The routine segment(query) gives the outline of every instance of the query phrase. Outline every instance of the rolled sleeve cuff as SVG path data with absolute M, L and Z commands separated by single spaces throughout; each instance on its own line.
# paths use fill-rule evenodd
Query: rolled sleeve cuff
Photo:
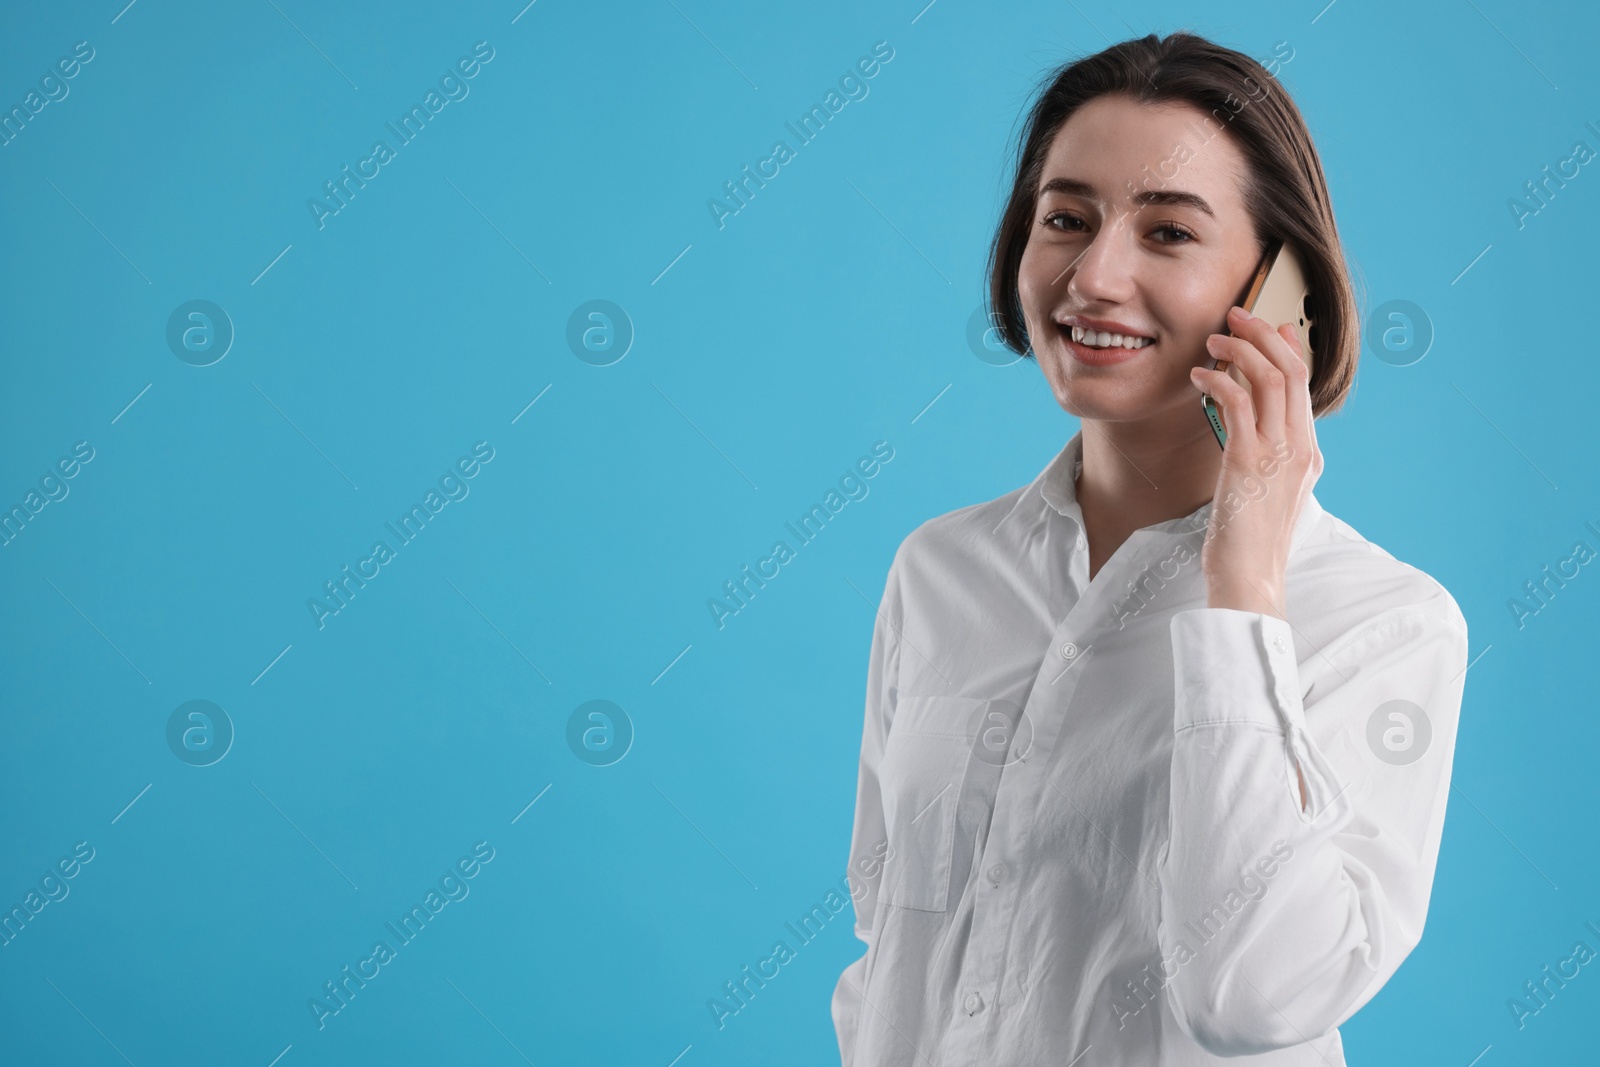
M 1276 728 L 1286 734 L 1305 728 L 1293 632 L 1288 622 L 1276 616 L 1227 608 L 1206 607 L 1175 612 L 1170 625 L 1174 662 L 1175 696 L 1175 732 L 1202 725 L 1246 723 Z

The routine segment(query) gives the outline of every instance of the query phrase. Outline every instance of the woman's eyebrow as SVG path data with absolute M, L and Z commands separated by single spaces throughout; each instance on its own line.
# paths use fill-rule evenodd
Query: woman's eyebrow
M 1134 202 L 1140 206 L 1159 206 L 1190 207 L 1215 218 L 1215 213 L 1206 200 L 1197 194 L 1174 190 L 1147 190 L 1133 196 Z M 1091 183 L 1068 177 L 1057 177 L 1049 180 L 1040 187 L 1040 195 L 1053 192 L 1099 200 L 1099 193 Z
M 1191 207 L 1215 218 L 1215 214 L 1205 199 L 1194 193 L 1171 190 L 1148 190 L 1134 196 L 1134 201 L 1142 206 L 1166 206 Z
M 1044 183 L 1039 189 L 1039 197 L 1051 192 L 1058 192 L 1066 195 L 1079 196 L 1090 199 L 1099 199 L 1099 194 L 1091 184 L 1077 179 L 1065 177 L 1055 177 Z

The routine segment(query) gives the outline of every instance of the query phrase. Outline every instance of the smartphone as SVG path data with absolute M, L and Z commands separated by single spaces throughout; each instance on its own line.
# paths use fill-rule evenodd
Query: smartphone
M 1303 265 L 1291 246 L 1276 241 L 1264 255 L 1239 306 L 1259 318 L 1264 319 L 1275 328 L 1285 323 L 1294 323 L 1299 340 L 1302 354 L 1309 371 L 1314 369 L 1314 356 L 1310 336 L 1314 324 L 1309 307 L 1309 288 Z M 1202 405 L 1219 445 L 1225 448 L 1227 433 L 1221 407 L 1208 395 L 1203 395 Z M 1230 362 L 1228 374 L 1249 392 L 1251 387 L 1247 378 L 1235 363 Z M 1212 359 L 1211 368 L 1216 369 L 1221 361 Z

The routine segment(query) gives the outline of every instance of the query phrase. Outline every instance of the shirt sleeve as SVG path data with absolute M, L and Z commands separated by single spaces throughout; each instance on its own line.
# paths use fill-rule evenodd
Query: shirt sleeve
M 1217 1055 L 1243 1055 L 1294 1045 L 1325 1036 L 1371 999 L 1421 939 L 1442 831 L 1468 650 L 1467 625 L 1452 597 L 1438 587 L 1432 599 L 1385 610 L 1296 661 L 1295 629 L 1276 616 L 1224 608 L 1180 610 L 1171 621 L 1176 696 L 1168 842 L 1160 862 L 1162 974 L 1177 1021 L 1201 1045 Z M 1297 770 L 1304 776 L 1307 801 L 1303 809 Z
M 836 984 L 831 1003 L 831 1012 L 840 1048 L 842 1067 L 852 1067 L 874 934 L 873 925 L 887 844 L 887 835 L 880 790 L 879 769 L 895 707 L 903 609 L 898 578 L 900 553 L 891 564 L 875 623 L 869 659 L 864 722 L 858 769 L 858 780 L 848 876 L 855 916 L 854 929 L 857 938 L 868 945 L 868 951 L 845 968 Z

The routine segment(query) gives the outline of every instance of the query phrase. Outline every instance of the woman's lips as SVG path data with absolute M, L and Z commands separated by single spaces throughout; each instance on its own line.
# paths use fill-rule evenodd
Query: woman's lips
M 1071 337 L 1071 327 L 1057 324 L 1063 340 L 1074 358 L 1083 363 L 1094 366 L 1107 366 L 1122 363 L 1137 357 L 1153 348 L 1156 341 L 1137 349 L 1130 349 L 1118 347 L 1093 348 L 1075 341 Z

